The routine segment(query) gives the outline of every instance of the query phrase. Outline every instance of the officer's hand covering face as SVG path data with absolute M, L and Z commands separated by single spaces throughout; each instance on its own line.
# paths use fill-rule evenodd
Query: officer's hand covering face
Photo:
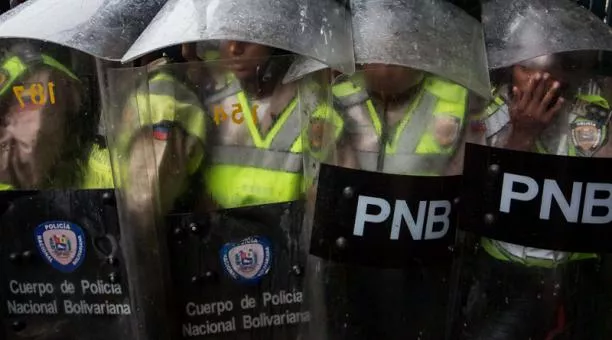
M 592 75 L 594 66 L 597 61 L 597 56 L 596 52 L 588 51 L 578 52 L 563 53 L 552 55 L 546 55 L 531 59 L 514 66 L 512 71 L 513 75 L 513 85 L 517 87 L 522 91 L 525 91 L 532 76 L 537 76 L 538 73 L 542 76 L 546 75 L 547 80 L 550 87 L 555 81 L 559 82 L 560 92 L 566 95 L 571 95 L 570 91 L 574 90 Z
M 364 72 L 364 76 L 369 90 L 383 97 L 391 96 L 391 97 L 403 94 L 421 82 L 424 77 L 424 72 L 414 69 L 395 65 L 381 64 L 372 64 L 365 64 L 361 67 Z
M 267 46 L 253 43 L 234 41 L 222 41 L 220 48 L 221 58 L 226 61 L 227 59 L 226 66 L 239 80 L 248 80 L 253 79 L 260 75 L 264 70 L 267 63 L 273 52 L 272 48 Z
M 510 105 L 510 112 L 514 125 L 524 131 L 538 130 L 547 126 L 568 100 L 573 97 L 578 86 L 588 79 L 598 56 L 591 52 L 554 54 L 534 58 L 511 67 L 512 99 Z
M 610 315 L 600 315 L 600 311 L 610 311 L 609 306 L 597 304 L 609 301 L 605 276 L 595 240 L 602 239 L 596 223 L 584 219 L 592 212 L 576 209 L 576 220 L 571 220 L 568 205 L 564 207 L 560 198 L 545 193 L 561 189 L 565 196 L 580 203 L 580 193 L 572 195 L 565 189 L 581 184 L 575 180 L 600 181 L 587 164 L 592 161 L 572 159 L 568 157 L 610 157 L 610 102 L 601 96 L 598 56 L 602 51 L 612 51 L 612 30 L 592 13 L 569 0 L 489 0 L 483 2 L 483 20 L 489 67 L 498 75 L 504 75 L 507 79 L 497 79 L 493 100 L 481 116 L 487 145 L 495 147 L 469 150 L 464 171 L 462 201 L 466 203 L 459 218 L 467 229 L 475 231 L 482 251 L 473 252 L 474 258 L 461 261 L 477 265 L 463 272 L 473 276 L 473 285 L 465 293 L 467 319 L 456 323 L 466 331 L 462 339 L 608 339 L 610 335 L 604 333 Z M 531 181 L 545 194 L 527 199 L 518 207 L 515 201 L 502 210 L 505 201 L 512 201 L 515 193 L 525 193 L 523 181 L 520 188 L 507 182 L 509 174 Z M 491 175 L 492 167 L 499 167 L 501 175 Z M 516 150 L 524 152 L 507 152 L 500 149 Z

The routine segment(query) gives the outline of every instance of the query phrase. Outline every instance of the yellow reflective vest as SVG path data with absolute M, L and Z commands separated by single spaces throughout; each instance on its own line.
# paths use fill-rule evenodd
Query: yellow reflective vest
M 129 98 L 124 111 L 139 122 L 130 126 L 152 127 L 164 122 L 173 122 L 178 124 L 189 134 L 196 137 L 203 142 L 206 130 L 204 113 L 195 95 L 183 84 L 179 82 L 169 74 L 164 72 L 150 74 L 148 82 Z M 84 189 L 91 189 L 114 188 L 113 168 L 111 166 L 111 158 L 109 150 L 94 143 L 86 163 L 82 165 L 82 177 L 80 183 L 75 184 L 75 188 Z M 132 139 L 138 132 L 129 129 L 120 134 L 116 145 L 118 153 L 125 153 L 129 146 Z M 204 155 L 200 152 L 190 157 L 188 167 L 191 174 L 195 173 Z M 3 185 L 0 189 L 9 190 L 11 186 Z M 121 165 L 122 163 L 116 160 L 117 166 L 125 170 Z
M 360 139 L 369 140 L 371 145 L 361 142 L 359 147 L 354 147 L 361 169 L 386 173 L 424 175 L 441 175 L 457 148 L 464 125 L 468 95 L 468 91 L 463 87 L 434 76 L 426 76 L 413 99 L 404 105 L 402 119 L 394 126 L 386 126 L 385 120 L 377 110 L 365 88 L 363 77 L 355 76 L 348 80 L 334 85 L 333 90 L 336 105 L 343 114 L 347 132 L 354 141 Z M 383 151 L 384 157 L 379 156 Z
M 228 107 L 240 107 L 244 118 L 239 123 L 230 121 L 221 123 L 240 124 L 236 127 L 247 140 L 239 143 L 227 142 L 224 133 L 218 125 L 213 133 L 215 143 L 207 147 L 207 165 L 203 169 L 203 177 L 206 192 L 214 202 L 223 208 L 230 208 L 292 201 L 300 198 L 305 189 L 303 170 L 303 152 L 307 152 L 310 145 L 307 141 L 307 124 L 302 117 L 309 117 L 329 121 L 334 126 L 336 138 L 341 133 L 342 121 L 337 113 L 320 98 L 315 95 L 320 89 L 317 84 L 309 83 L 303 87 L 278 116 L 267 133 L 261 133 L 253 107 L 246 94 L 240 87 L 239 82 L 228 75 L 225 87 L 216 92 L 206 103 L 212 117 L 215 113 L 215 108 L 221 105 Z
M 176 127 L 187 135 L 195 138 L 200 145 L 195 151 L 189 154 L 186 166 L 189 174 L 194 174 L 201 164 L 203 157 L 203 145 L 206 134 L 205 116 L 198 98 L 189 88 L 166 71 L 160 70 L 149 73 L 148 77 L 128 99 L 123 108 L 123 126 L 118 127 L 120 131 L 115 135 L 113 158 L 114 169 L 110 168 L 110 163 L 105 163 L 106 170 L 103 171 L 102 160 L 109 159 L 95 152 L 100 150 L 94 149 L 94 153 L 90 159 L 88 178 L 97 178 L 94 182 L 99 181 L 102 175 L 112 179 L 112 170 L 123 181 L 129 181 L 127 170 L 129 166 L 131 150 L 134 140 L 141 137 L 143 132 L 151 133 L 151 140 L 166 141 L 173 128 Z M 152 159 L 145 166 L 156 166 L 158 159 Z M 151 153 L 151 157 L 165 157 L 166 148 L 163 155 Z M 171 150 L 170 152 L 180 152 L 185 150 Z M 183 186 L 187 183 L 176 183 Z M 154 147 L 151 143 L 152 152 Z
M 526 247 L 503 242 L 482 237 L 481 244 L 487 253 L 498 260 L 514 262 L 529 266 L 552 268 L 566 262 L 594 258 L 598 256 L 594 253 L 572 253 Z M 485 111 L 485 116 L 480 118 L 484 123 L 485 131 L 488 142 L 495 143 L 495 135 L 504 129 L 510 121 L 509 111 L 505 98 L 498 92 L 506 89 L 502 89 L 493 93 L 495 99 Z M 610 107 L 606 99 L 596 94 L 577 94 L 573 109 L 586 105 L 594 105 L 609 111 Z M 534 151 L 546 154 L 553 153 L 560 154 L 556 151 L 549 151 L 561 149 L 557 146 L 547 146 L 547 140 L 537 139 Z M 567 146 L 561 155 L 568 156 L 579 156 L 575 143 L 572 138 L 568 138 Z M 570 117 L 573 123 L 588 123 L 589 119 L 579 115 Z M 608 126 L 602 126 L 601 131 L 602 136 L 607 136 Z

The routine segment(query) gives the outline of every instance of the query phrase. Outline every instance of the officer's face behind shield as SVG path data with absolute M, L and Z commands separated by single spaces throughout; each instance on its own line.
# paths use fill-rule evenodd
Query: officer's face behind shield
M 557 81 L 561 90 L 557 92 L 559 96 L 570 96 L 573 91 L 591 76 L 597 60 L 597 52 L 587 51 L 571 52 L 552 55 L 547 55 L 534 58 L 513 66 L 511 70 L 512 76 L 512 84 L 522 92 L 527 92 L 530 79 L 538 74 L 542 75 L 546 74 L 550 75 L 547 81 L 549 88 Z
M 29 41 L 19 40 L 12 41 L 6 40 L 10 47 L 1 47 L 3 60 L 13 60 L 5 58 L 34 58 L 24 72 L 10 85 L 7 76 L 7 70 L 3 71 L 4 83 L 9 89 L 0 100 L 0 183 L 8 184 L 16 188 L 29 189 L 47 187 L 60 187 L 72 185 L 79 168 L 78 164 L 85 155 L 86 144 L 91 141 L 92 115 L 87 116 L 79 114 L 87 111 L 88 107 L 83 107 L 83 84 L 71 74 L 43 61 L 53 58 L 45 52 L 49 49 L 49 45 Z
M 364 64 L 359 67 L 363 72 L 368 89 L 374 94 L 382 98 L 392 98 L 401 96 L 420 83 L 424 77 L 424 72 L 406 67 L 395 65 L 371 63 L 369 64 Z
M 246 81 L 256 79 L 264 70 L 268 61 L 273 53 L 273 49 L 267 46 L 253 43 L 234 41 L 222 41 L 220 47 L 221 58 L 225 60 L 225 65 L 240 81 Z

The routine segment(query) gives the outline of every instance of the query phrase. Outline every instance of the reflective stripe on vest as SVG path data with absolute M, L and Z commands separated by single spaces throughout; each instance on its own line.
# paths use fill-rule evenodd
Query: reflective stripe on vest
M 110 189 L 114 188 L 114 183 L 112 170 L 110 162 L 110 156 L 108 151 L 106 148 L 102 148 L 96 143 L 94 143 L 85 166 L 82 169 L 83 177 L 81 183 L 74 189 Z M 7 191 L 15 189 L 11 184 L 0 183 L 0 191 Z
M 215 146 L 212 148 L 211 163 L 214 165 L 227 165 L 246 166 L 271 170 L 297 173 L 301 173 L 303 161 L 301 153 L 294 153 L 282 151 L 262 149 L 258 148 L 239 146 L 223 145 L 225 146 Z
M 213 100 L 206 100 L 209 105 L 223 100 L 235 94 L 243 110 L 244 120 L 251 138 L 247 141 L 248 145 L 217 145 L 212 147 L 211 161 L 212 165 L 234 165 L 297 173 L 301 172 L 302 164 L 301 122 L 298 110 L 298 99 L 294 97 L 264 137 L 255 122 L 250 104 L 245 93 L 241 90 L 237 81 L 233 80 L 231 84 L 212 96 Z
M 107 189 L 114 188 L 114 182 L 109 150 L 106 148 L 101 148 L 97 143 L 92 146 L 92 148 L 84 170 L 84 174 L 81 189 Z
M 330 120 L 336 128 L 335 137 L 339 137 L 343 124 L 338 114 L 328 106 L 315 101 L 307 103 L 314 105 L 300 105 L 311 99 L 306 93 L 299 92 L 284 109 L 265 135 L 261 133 L 254 119 L 246 93 L 242 90 L 235 92 L 237 81 L 233 80 L 234 85 L 227 85 L 222 95 L 213 94 L 213 100 L 207 100 L 209 108 L 234 96 L 242 108 L 246 127 L 248 138 L 245 145 L 216 145 L 212 147 L 211 165 L 204 170 L 204 181 L 207 190 L 216 203 L 225 208 L 291 201 L 299 198 L 304 189 L 303 162 L 303 150 L 309 146 L 302 140 L 306 137 L 301 125 L 301 117 Z M 313 112 L 300 112 L 304 107 L 313 108 Z
M 355 93 L 343 96 L 336 96 L 334 99 L 343 107 L 348 108 L 354 106 L 359 105 L 369 100 L 370 98 L 369 94 L 364 90 Z
M 490 138 L 499 132 L 510 122 L 510 118 L 508 106 L 501 96 L 497 95 L 491 104 L 487 107 L 486 112 L 486 116 L 484 120 L 486 131 L 486 138 Z
M 383 125 L 366 90 L 351 81 L 338 84 L 334 86 L 334 91 L 336 104 L 347 109 L 359 105 L 364 105 L 369 115 L 368 119 L 362 119 L 372 125 L 368 127 L 358 126 L 369 131 L 375 131 L 379 138 L 378 143 L 386 143 L 384 157 L 380 156 L 379 152 L 356 150 L 360 166 L 363 170 L 378 171 L 389 173 L 415 173 L 424 174 L 441 173 L 450 161 L 455 147 L 431 147 L 432 151 L 420 153 L 419 146 L 433 142 L 427 139 L 429 123 L 434 119 L 436 107 L 441 100 L 423 85 L 414 100 L 409 103 L 404 116 L 391 133 L 390 141 L 383 141 Z M 465 104 L 467 93 L 464 88 L 462 93 L 453 93 L 459 103 Z M 352 120 L 347 120 L 348 130 L 357 131 L 356 127 Z M 463 105 L 459 116 L 462 123 L 465 112 L 465 105 Z M 423 84 L 435 84 L 434 80 L 430 78 L 425 80 Z M 436 85 L 429 87 L 433 89 Z
M 297 109 L 298 107 L 297 98 L 293 98 L 289 105 L 285 109 L 278 119 L 264 137 L 262 136 L 251 111 L 249 103 L 245 93 L 241 90 L 237 95 L 239 101 L 244 111 L 246 124 L 251 136 L 251 140 L 257 148 L 261 148 L 279 150 L 290 150 L 300 135 L 300 118 Z
M 0 183 L 0 191 L 5 191 L 14 190 L 14 187 L 12 185 L 3 183 Z
M 297 99 L 294 98 L 264 138 L 255 124 L 246 95 L 242 91 L 237 94 L 238 100 L 243 109 L 244 118 L 250 137 L 247 145 L 216 145 L 211 148 L 210 166 L 204 170 L 204 182 L 208 191 L 217 204 L 224 208 L 233 208 L 245 206 L 289 201 L 298 199 L 302 189 L 302 138 L 300 138 L 300 116 L 298 111 Z
M 519 263 L 528 266 L 549 268 L 553 268 L 566 262 L 597 258 L 597 255 L 592 253 L 571 253 L 556 251 L 531 248 L 490 239 L 482 237 L 480 243 L 487 253 L 498 260 Z

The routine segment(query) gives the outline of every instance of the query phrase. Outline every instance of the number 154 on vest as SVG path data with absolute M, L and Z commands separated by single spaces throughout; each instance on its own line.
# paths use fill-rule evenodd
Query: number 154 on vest
M 231 121 L 235 124 L 242 124 L 245 118 L 244 115 L 242 105 L 238 103 L 232 104 Z M 214 111 L 214 118 L 216 125 L 220 125 L 224 121 L 228 120 L 228 115 L 224 109 L 223 105 L 215 105 L 213 109 Z M 258 118 L 257 113 L 258 105 L 254 104 L 251 108 L 250 112 L 254 123 L 258 123 Z

